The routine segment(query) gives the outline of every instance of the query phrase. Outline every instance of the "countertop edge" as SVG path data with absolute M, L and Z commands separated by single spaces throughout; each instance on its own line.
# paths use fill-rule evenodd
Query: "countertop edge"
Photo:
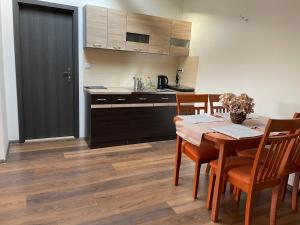
M 84 88 L 84 91 L 92 95 L 99 94 L 133 94 L 167 94 L 174 95 L 178 93 L 189 94 L 194 94 L 194 92 L 179 92 L 181 91 L 167 92 L 135 92 L 128 90 L 129 91 L 125 90 L 127 88 L 124 88 L 124 91 L 120 91 L 112 90 L 115 88 L 99 89 L 92 89 Z M 121 87 L 120 89 L 122 89 Z

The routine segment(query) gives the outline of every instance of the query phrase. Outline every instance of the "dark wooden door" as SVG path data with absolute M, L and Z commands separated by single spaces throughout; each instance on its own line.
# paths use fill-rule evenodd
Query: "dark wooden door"
M 25 139 L 47 138 L 51 137 L 74 136 L 74 96 L 73 57 L 73 17 L 70 11 L 62 9 L 23 4 L 19 7 L 19 22 L 20 62 L 20 70 L 22 89 L 24 135 Z

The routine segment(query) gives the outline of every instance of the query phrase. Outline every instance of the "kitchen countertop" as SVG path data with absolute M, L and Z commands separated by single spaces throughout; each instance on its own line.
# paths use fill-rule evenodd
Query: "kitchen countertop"
M 84 88 L 84 90 L 88 93 L 93 95 L 94 94 L 175 94 L 179 92 L 171 90 L 169 91 L 147 91 L 135 92 L 131 89 L 133 88 L 125 87 L 108 87 L 105 89 L 92 89 Z

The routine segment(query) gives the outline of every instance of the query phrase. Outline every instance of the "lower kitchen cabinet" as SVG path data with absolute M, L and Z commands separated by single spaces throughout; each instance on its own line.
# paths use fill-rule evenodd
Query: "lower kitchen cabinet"
M 175 126 L 173 122 L 173 119 L 176 114 L 175 100 L 175 96 L 169 97 L 170 101 L 173 105 L 168 106 L 168 103 L 157 106 L 154 103 L 162 97 L 158 98 L 152 95 L 126 95 L 126 104 L 109 104 L 109 100 L 114 98 L 114 96 L 105 96 L 105 104 L 93 104 L 93 99 L 96 97 L 87 94 L 87 119 L 86 123 L 87 127 L 87 140 L 90 148 L 102 147 L 129 144 L 172 139 L 176 138 Z M 136 101 L 140 99 L 147 99 L 148 103 L 141 103 Z M 102 99 L 101 96 L 97 95 L 97 99 Z M 118 99 L 123 99 L 123 96 L 118 96 Z M 148 102 L 152 99 L 153 103 Z M 162 99 L 167 99 L 166 97 Z
M 176 113 L 175 106 L 158 106 L 156 107 L 136 108 L 132 108 L 130 121 L 131 127 L 130 132 L 131 130 L 131 136 L 128 140 L 129 143 L 137 143 L 151 141 L 155 141 L 171 139 L 175 139 L 175 126 L 173 122 L 173 119 Z

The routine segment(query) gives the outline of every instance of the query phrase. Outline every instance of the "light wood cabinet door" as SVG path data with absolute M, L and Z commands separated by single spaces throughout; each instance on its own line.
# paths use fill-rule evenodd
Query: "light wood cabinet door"
M 108 49 L 121 50 L 125 50 L 126 48 L 126 18 L 127 12 L 118 10 L 108 9 L 108 40 L 107 47 Z
M 136 42 L 126 42 L 126 50 L 130 51 L 141 52 L 147 52 L 145 53 L 149 52 L 149 44 L 142 43 Z
M 189 48 L 176 46 L 171 46 L 170 49 L 170 55 L 175 56 L 188 56 L 189 54 Z
M 171 31 L 172 21 L 167 19 L 157 17 L 153 17 L 151 20 L 150 27 L 150 36 L 149 51 L 150 53 L 163 54 L 169 54 L 170 44 Z
M 191 40 L 191 29 L 192 23 L 190 22 L 183 21 L 173 20 L 172 25 L 172 33 L 171 37 L 174 38 L 186 40 Z
M 127 32 L 131 33 L 144 34 L 149 35 L 150 31 L 150 27 L 149 25 L 151 16 L 139 14 L 127 12 Z
M 107 13 L 109 9 L 96 6 L 86 5 L 85 8 L 85 16 L 86 22 L 85 20 L 86 26 L 85 35 L 85 43 L 86 47 L 101 48 L 106 48 L 107 46 L 107 23 L 108 17 Z

